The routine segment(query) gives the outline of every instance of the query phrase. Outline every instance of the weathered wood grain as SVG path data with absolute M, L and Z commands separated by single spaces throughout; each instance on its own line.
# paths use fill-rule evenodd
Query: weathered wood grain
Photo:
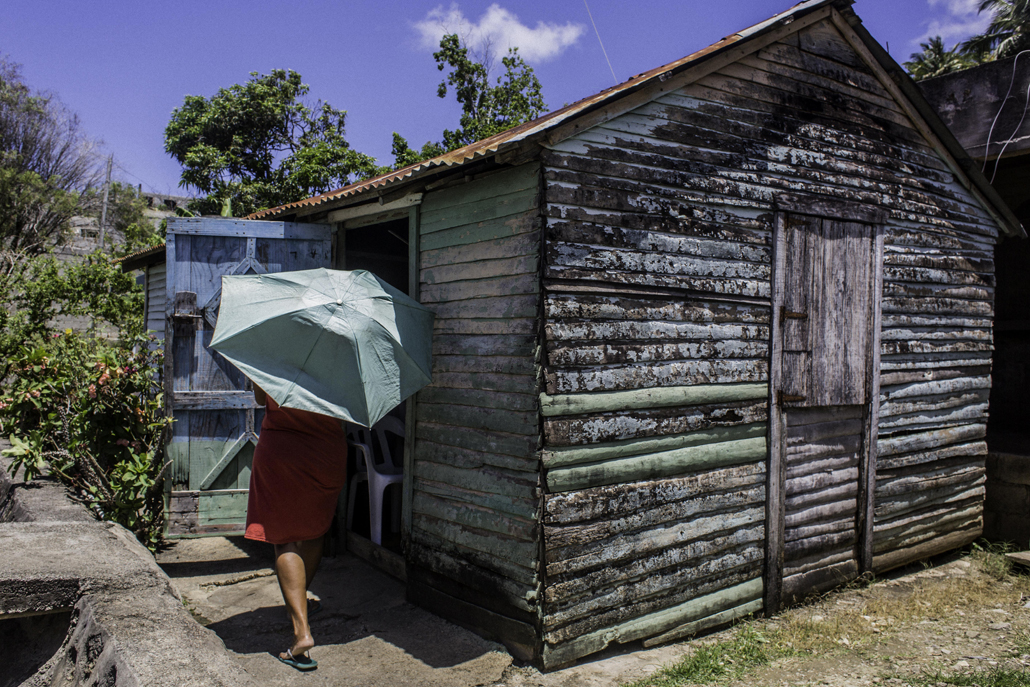
M 883 457 L 923 450 L 982 438 L 986 436 L 986 424 L 969 424 L 962 426 L 925 430 L 917 433 L 901 436 L 878 439 L 877 455 Z
M 740 607 L 760 599 L 762 592 L 761 580 L 753 579 L 726 588 L 704 593 L 661 610 L 653 611 L 634 619 L 585 635 L 556 647 L 553 643 L 544 644 L 543 659 L 547 665 L 556 666 L 581 656 L 598 651 L 614 641 L 624 643 L 661 633 L 695 620 L 708 617 L 735 607 Z
M 419 422 L 416 430 L 418 438 L 444 445 L 467 449 L 471 451 L 502 454 L 522 459 L 533 459 L 539 440 L 536 436 L 484 431 L 467 427 L 457 427 L 427 422 Z
M 714 593 L 721 589 L 736 587 L 755 577 L 761 567 L 755 564 L 725 572 L 720 576 L 703 581 L 691 589 L 680 588 L 674 593 L 669 593 L 622 606 L 617 606 L 588 616 L 556 629 L 544 632 L 543 637 L 546 642 L 552 644 L 573 639 L 598 629 L 620 624 L 628 620 L 680 604 L 698 596 Z
M 881 456 L 878 460 L 878 469 L 883 471 L 910 467 L 959 457 L 972 458 L 978 458 L 987 455 L 988 450 L 986 442 L 975 442 L 973 443 L 952 445 L 933 450 L 889 456 Z
M 733 484 L 732 491 L 704 494 L 696 498 L 669 503 L 644 511 L 619 516 L 604 520 L 571 525 L 544 525 L 545 548 L 551 549 L 575 546 L 584 546 L 629 532 L 653 529 L 671 522 L 707 513 L 721 512 L 763 503 L 765 495 L 764 485 L 745 484 Z
M 704 580 L 727 574 L 739 574 L 743 570 L 757 572 L 762 562 L 762 551 L 756 547 L 749 550 L 721 555 L 710 553 L 693 565 L 651 574 L 630 584 L 616 585 L 588 598 L 571 603 L 567 602 L 549 609 L 544 618 L 544 631 L 556 639 L 560 636 L 562 627 L 569 636 L 578 634 L 598 626 L 596 614 L 612 613 L 610 609 L 622 609 L 667 594 L 692 587 L 700 587 Z
M 729 483 L 743 489 L 765 481 L 765 467 L 762 462 L 749 465 L 725 468 L 678 477 L 618 486 L 609 486 L 571 492 L 546 495 L 544 503 L 543 522 L 549 525 L 563 525 L 594 520 L 609 521 L 637 511 L 659 508 L 664 505 L 723 491 Z
M 907 548 L 896 549 L 874 557 L 874 572 L 881 573 L 908 563 L 922 559 L 960 547 L 973 541 L 982 533 L 982 522 L 976 522 L 966 528 L 950 532 Z
M 593 327 L 600 326 L 600 320 L 665 322 L 688 322 L 712 324 L 734 323 L 741 324 L 767 324 L 769 320 L 769 308 L 723 302 L 650 299 L 628 296 L 605 296 L 548 294 L 545 300 L 548 339 L 575 339 L 586 338 Z M 596 321 L 577 325 L 576 320 Z
M 417 412 L 419 421 L 490 431 L 536 436 L 538 432 L 538 414 L 534 411 L 514 411 L 505 409 L 436 403 L 419 403 Z
M 768 434 L 765 423 L 752 424 L 717 428 L 670 436 L 640 439 L 632 439 L 585 446 L 557 447 L 549 447 L 541 452 L 540 459 L 546 468 L 555 468 L 586 463 L 593 463 L 632 456 L 653 454 L 686 447 L 719 442 L 764 437 Z
M 587 367 L 598 365 L 702 359 L 746 359 L 765 358 L 768 354 L 768 344 L 764 342 L 740 341 L 718 341 L 712 342 L 671 343 L 657 344 L 650 343 L 598 344 L 589 345 L 577 344 L 549 346 L 547 355 L 549 365 L 557 367 Z
M 660 408 L 652 410 L 634 410 L 615 413 L 575 417 L 544 418 L 544 436 L 546 444 L 550 447 L 580 445 L 684 433 L 718 427 L 725 427 L 763 422 L 767 420 L 767 403 L 743 401 L 713 405 L 686 406 L 681 408 Z
M 658 388 L 623 391 L 560 395 L 550 396 L 543 393 L 540 398 L 541 415 L 548 417 L 594 413 L 695 405 L 703 405 L 739 401 L 763 399 L 768 395 L 768 387 L 763 384 L 724 384 Z
M 551 395 L 597 391 L 612 391 L 656 387 L 681 386 L 699 384 L 757 383 L 766 381 L 768 365 L 765 360 L 692 360 L 646 364 L 624 364 L 595 369 L 570 369 L 550 368 L 545 374 L 547 393 Z
M 618 564 L 597 568 L 584 573 L 570 574 L 548 577 L 544 592 L 544 602 L 558 604 L 592 594 L 597 590 L 604 590 L 614 586 L 641 579 L 658 571 L 690 566 L 707 557 L 730 551 L 757 558 L 763 555 L 761 544 L 764 534 L 764 528 L 757 526 L 722 534 L 710 539 L 692 541 L 662 550 L 650 556 L 629 560 Z
M 546 475 L 546 483 L 550 491 L 557 492 L 653 479 L 697 471 L 742 464 L 765 458 L 767 451 L 766 438 L 754 438 L 686 447 L 654 454 L 607 460 L 600 463 L 575 465 L 569 467 L 549 469 Z
M 618 561 L 639 557 L 647 553 L 669 547 L 680 542 L 709 537 L 717 533 L 745 528 L 764 521 L 764 507 L 738 509 L 734 512 L 695 518 L 689 522 L 683 522 L 654 531 L 633 533 L 618 537 L 603 548 L 603 558 L 599 557 L 600 552 L 597 547 L 571 547 L 550 550 L 545 554 L 548 576 L 579 570 L 587 570 Z
M 876 495 L 875 520 L 877 525 L 899 516 L 930 505 L 953 504 L 974 498 L 983 497 L 985 478 L 982 477 L 972 482 L 958 485 L 949 484 L 937 489 L 924 489 L 907 493 L 903 496 L 890 498 Z

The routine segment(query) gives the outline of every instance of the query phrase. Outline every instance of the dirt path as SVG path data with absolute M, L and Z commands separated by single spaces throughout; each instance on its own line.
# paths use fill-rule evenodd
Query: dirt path
M 215 631 L 261 684 L 405 685 L 520 687 L 596 687 L 627 684 L 666 686 L 695 683 L 648 676 L 686 657 L 715 653 L 716 669 L 729 671 L 715 682 L 743 687 L 906 685 L 929 687 L 975 670 L 1015 671 L 1019 681 L 1006 684 L 1030 687 L 1030 577 L 1003 574 L 999 557 L 967 553 L 824 598 L 771 619 L 762 619 L 698 640 L 644 650 L 633 646 L 613 648 L 567 669 L 546 674 L 518 664 L 500 647 L 405 602 L 402 584 L 346 554 L 326 560 L 312 589 L 322 599 L 326 609 L 312 618 L 319 670 L 305 676 L 278 663 L 271 654 L 284 646 L 289 630 L 268 552 L 244 540 L 217 538 L 181 541 L 157 557 L 199 620 Z M 762 655 L 759 665 L 742 670 L 752 657 L 748 650 Z

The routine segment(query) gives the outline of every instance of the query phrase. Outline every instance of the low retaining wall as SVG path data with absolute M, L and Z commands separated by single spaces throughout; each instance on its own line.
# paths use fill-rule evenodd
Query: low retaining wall
M 986 487 L 984 521 L 984 537 L 990 540 L 1014 542 L 1019 550 L 1030 548 L 1030 455 L 995 452 L 990 452 L 987 458 L 986 467 Z
M 4 647 L 5 662 L 10 654 L 26 657 L 6 665 L 0 684 L 45 685 L 166 686 L 170 687 L 213 686 L 233 687 L 256 684 L 213 632 L 201 626 L 190 616 L 165 573 L 157 565 L 152 556 L 124 527 L 95 520 L 84 508 L 68 499 L 62 486 L 48 479 L 22 484 L 9 478 L 6 459 L 0 459 L 0 602 L 0 637 L 18 644 Z

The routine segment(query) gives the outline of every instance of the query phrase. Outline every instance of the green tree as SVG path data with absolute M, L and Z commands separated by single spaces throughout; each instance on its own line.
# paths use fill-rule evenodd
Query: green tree
M 180 186 L 195 189 L 206 196 L 191 207 L 204 214 L 219 214 L 228 202 L 237 216 L 299 200 L 382 172 L 373 158 L 351 149 L 345 138 L 345 112 L 320 101 L 310 107 L 301 100 L 310 90 L 293 70 L 274 70 L 263 76 L 254 71 L 249 81 L 220 90 L 209 99 L 201 96 L 187 96 L 182 107 L 174 109 L 165 132 L 165 149 L 182 167 Z
M 991 21 L 984 33 L 970 38 L 962 46 L 965 51 L 971 54 L 983 56 L 984 61 L 991 59 L 995 60 L 1013 56 L 1023 50 L 1030 48 L 1030 0 L 982 0 L 978 12 L 991 11 Z
M 0 55 L 0 249 L 20 254 L 38 254 L 63 241 L 71 217 L 89 212 L 90 195 L 84 192 L 96 186 L 100 177 L 100 170 L 95 152 L 96 144 L 85 136 L 75 115 L 70 112 L 51 94 L 33 91 L 22 81 L 19 66 Z
M 516 48 L 511 48 L 501 61 L 504 71 L 496 80 L 496 85 L 491 85 L 489 54 L 481 61 L 477 61 L 455 33 L 442 37 L 439 50 L 433 54 L 439 71 L 450 70 L 438 87 L 437 97 L 446 98 L 451 88 L 463 110 L 457 130 L 444 130 L 442 143 L 425 143 L 420 151 L 411 150 L 404 138 L 394 132 L 393 151 L 396 167 L 405 166 L 479 141 L 536 118 L 548 110 L 542 95 L 542 87 L 532 68 L 520 57 Z
M 139 249 L 151 246 L 163 241 L 163 233 L 159 226 L 146 216 L 147 203 L 136 186 L 116 181 L 112 181 L 108 196 L 107 224 L 108 234 L 113 244 L 113 254 L 118 255 L 125 255 Z M 94 205 L 99 208 L 102 201 L 102 188 L 96 191 L 97 199 Z M 99 218 L 101 213 L 98 208 L 93 215 Z
M 939 76 L 973 66 L 976 62 L 971 56 L 963 52 L 958 45 L 954 46 L 949 50 L 945 48 L 941 36 L 935 36 L 926 43 L 919 44 L 922 49 L 919 53 L 912 53 L 910 60 L 903 65 L 916 81 Z

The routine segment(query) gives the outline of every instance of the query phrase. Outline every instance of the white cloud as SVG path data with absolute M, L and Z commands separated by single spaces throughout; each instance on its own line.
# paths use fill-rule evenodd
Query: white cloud
M 415 23 L 414 27 L 419 34 L 422 47 L 436 50 L 444 34 L 455 33 L 462 38 L 467 46 L 477 53 L 491 52 L 498 56 L 505 54 L 510 47 L 517 47 L 521 56 L 528 62 L 542 62 L 555 58 L 566 48 L 576 43 L 585 30 L 583 25 L 571 23 L 562 25 L 540 21 L 532 28 L 520 22 L 516 15 L 497 4 L 490 5 L 476 24 L 467 19 L 455 2 L 446 10 L 442 5 L 429 12 L 423 20 Z
M 990 23 L 991 12 L 977 13 L 981 0 L 928 0 L 931 8 L 935 15 L 928 23 L 926 32 L 912 41 L 913 50 L 918 50 L 920 44 L 935 36 L 940 35 L 946 48 L 984 31 Z

